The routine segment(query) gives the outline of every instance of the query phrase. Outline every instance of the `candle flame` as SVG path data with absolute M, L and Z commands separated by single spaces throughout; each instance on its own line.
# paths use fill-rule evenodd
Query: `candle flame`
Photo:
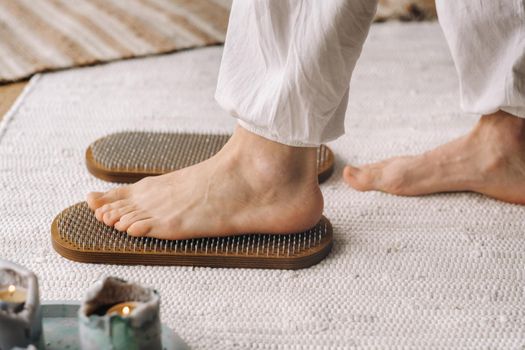
M 13 294 L 15 293 L 16 289 L 17 288 L 13 285 L 10 285 L 8 288 L 8 293 L 12 295 Z
M 130 308 L 128 306 L 124 306 L 126 307 L 123 307 L 122 312 L 124 316 L 125 316 L 129 315 L 130 311 Z

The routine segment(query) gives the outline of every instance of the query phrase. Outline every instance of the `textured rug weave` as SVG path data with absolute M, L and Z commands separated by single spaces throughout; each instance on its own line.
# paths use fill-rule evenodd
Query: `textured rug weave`
M 28 0 L 0 0 L 0 83 L 21 79 L 38 72 L 82 65 L 87 65 L 119 59 L 167 52 L 194 47 L 223 43 L 228 20 L 230 0 Z
M 326 260 L 310 269 L 295 271 L 239 270 L 178 267 L 105 266 L 73 263 L 60 257 L 51 249 L 49 227 L 54 216 L 67 206 L 83 199 L 89 190 L 108 190 L 112 186 L 90 176 L 84 166 L 84 151 L 91 141 L 108 133 L 125 130 L 231 131 L 235 121 L 215 105 L 213 96 L 222 48 L 212 47 L 159 57 L 131 60 L 44 75 L 32 81 L 29 88 L 2 123 L 0 138 L 0 257 L 24 264 L 39 275 L 43 299 L 80 299 L 87 287 L 102 276 L 115 275 L 157 287 L 162 296 L 162 318 L 196 349 L 522 349 L 525 344 L 525 208 L 466 193 L 436 195 L 417 198 L 398 197 L 381 193 L 362 193 L 351 190 L 339 178 L 344 162 L 363 163 L 402 153 L 414 155 L 468 131 L 477 119 L 458 112 L 458 85 L 453 65 L 439 27 L 434 24 L 374 25 L 351 84 L 351 97 L 347 118 L 347 135 L 330 144 L 337 156 L 336 174 L 322 186 L 326 204 L 325 213 L 334 225 L 335 247 Z

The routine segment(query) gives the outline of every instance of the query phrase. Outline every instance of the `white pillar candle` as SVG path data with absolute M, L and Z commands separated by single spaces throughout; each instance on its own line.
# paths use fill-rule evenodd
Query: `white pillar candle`
M 43 344 L 42 333 L 42 318 L 39 298 L 38 281 L 36 275 L 22 266 L 6 261 L 0 260 L 0 349 L 11 349 L 17 347 L 25 348 L 32 344 L 40 348 Z
M 160 309 L 160 297 L 155 290 L 141 286 L 135 283 L 130 283 L 116 278 L 110 277 L 96 283 L 88 292 L 79 311 L 79 325 L 81 346 L 83 350 L 111 349 L 116 350 L 162 350 L 161 338 L 162 332 L 159 313 Z

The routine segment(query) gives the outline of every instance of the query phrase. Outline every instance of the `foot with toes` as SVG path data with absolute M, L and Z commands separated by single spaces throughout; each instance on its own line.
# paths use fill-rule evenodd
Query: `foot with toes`
M 343 175 L 346 182 L 355 189 L 361 191 L 376 190 L 398 195 L 413 196 L 442 192 L 463 191 L 477 192 L 502 201 L 520 204 L 525 204 L 525 120 L 503 112 L 498 112 L 491 115 L 483 116 L 477 125 L 469 134 L 421 155 L 391 158 L 377 163 L 357 167 L 350 165 L 345 167 Z
M 134 236 L 146 236 L 164 239 L 182 239 L 250 233 L 272 233 L 279 234 L 299 232 L 314 226 L 320 219 L 323 208 L 323 198 L 317 182 L 316 148 L 292 147 L 270 141 L 238 127 L 230 140 L 218 154 L 199 164 L 160 176 L 146 178 L 134 184 L 103 193 L 95 192 L 89 194 L 87 201 L 99 221 Z

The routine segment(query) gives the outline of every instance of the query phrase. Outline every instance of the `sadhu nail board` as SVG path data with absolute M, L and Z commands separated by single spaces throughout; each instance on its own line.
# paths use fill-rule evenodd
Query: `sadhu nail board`
M 147 176 L 159 175 L 199 163 L 215 155 L 229 139 L 231 135 L 223 134 L 172 133 L 160 132 L 122 132 L 109 135 L 99 139 L 92 143 L 86 151 L 86 162 L 88 170 L 95 176 L 106 181 L 125 183 L 135 182 Z M 319 183 L 327 180 L 333 172 L 334 166 L 334 156 L 331 150 L 325 145 L 321 145 L 317 152 L 317 166 Z
M 332 224 L 323 216 L 316 226 L 303 232 L 281 235 L 263 234 L 251 234 L 212 238 L 203 238 L 184 240 L 164 240 L 147 237 L 134 237 L 99 222 L 84 201 L 66 209 L 54 219 L 51 229 L 53 247 L 63 257 L 77 262 L 134 265 L 168 265 L 243 268 L 298 269 L 309 267 L 319 262 L 327 256 L 331 249 L 333 241 Z

